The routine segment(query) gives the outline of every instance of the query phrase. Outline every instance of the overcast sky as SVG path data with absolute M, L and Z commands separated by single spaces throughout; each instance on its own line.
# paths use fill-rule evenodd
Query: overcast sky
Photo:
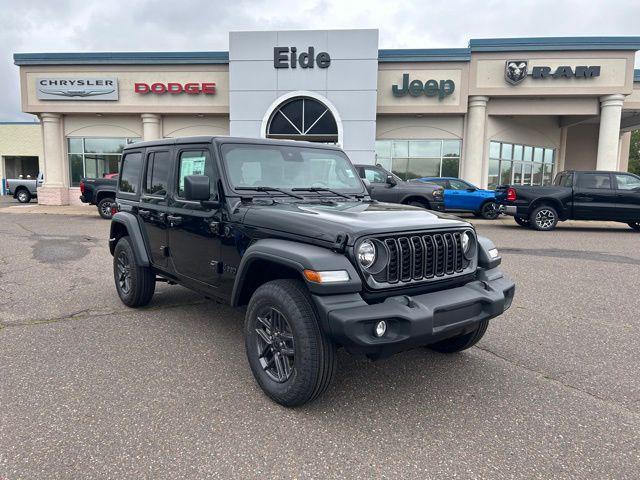
M 431 48 L 466 47 L 470 38 L 549 36 L 597 36 L 640 35 L 640 0 L 583 0 L 579 1 L 543 0 L 436 1 L 382 0 L 288 0 L 284 1 L 266 0 L 188 0 L 170 1 L 148 0 L 0 0 L 0 121 L 28 120 L 34 117 L 20 113 L 18 69 L 13 63 L 13 52 L 137 51 L 212 51 L 228 49 L 228 31 L 244 30 L 375 28 L 380 29 L 380 48 Z

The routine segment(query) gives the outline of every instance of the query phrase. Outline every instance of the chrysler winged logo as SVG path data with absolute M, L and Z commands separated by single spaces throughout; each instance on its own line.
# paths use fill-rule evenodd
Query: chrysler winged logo
M 38 100 L 67 101 L 81 101 L 85 100 L 96 101 L 117 101 L 119 97 L 118 94 L 118 80 L 114 77 L 44 77 L 36 79 L 36 92 Z
M 521 82 L 526 78 L 528 71 L 528 60 L 507 60 L 505 64 L 505 78 L 508 83 L 515 85 Z
M 104 95 L 112 93 L 116 90 L 114 89 L 95 89 L 73 90 L 66 90 L 44 89 L 40 89 L 41 92 L 49 95 L 53 95 L 71 97 L 86 97 L 100 95 Z

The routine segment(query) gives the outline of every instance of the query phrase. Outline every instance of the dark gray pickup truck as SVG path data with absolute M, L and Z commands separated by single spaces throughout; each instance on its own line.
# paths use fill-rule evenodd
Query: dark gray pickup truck
M 80 183 L 81 196 L 79 197 L 82 202 L 92 205 L 97 205 L 98 211 L 101 217 L 105 219 L 112 219 L 112 206 L 115 200 L 118 175 L 113 175 L 109 178 L 83 178 Z

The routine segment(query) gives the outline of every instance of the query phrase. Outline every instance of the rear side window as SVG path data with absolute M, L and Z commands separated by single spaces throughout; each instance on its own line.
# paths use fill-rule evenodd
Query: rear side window
M 640 178 L 635 177 L 631 175 L 625 174 L 616 174 L 617 188 L 623 190 L 636 190 L 640 189 Z
M 141 172 L 142 154 L 139 152 L 133 152 L 124 155 L 122 162 L 122 164 L 119 185 L 119 191 L 121 192 L 134 194 L 138 192 L 138 188 Z
M 578 178 L 578 187 L 586 189 L 611 189 L 611 179 L 609 173 L 581 173 Z
M 169 180 L 170 156 L 168 151 L 157 151 L 149 154 L 147 162 L 145 183 L 144 192 L 151 195 L 165 196 L 167 193 L 167 189 Z

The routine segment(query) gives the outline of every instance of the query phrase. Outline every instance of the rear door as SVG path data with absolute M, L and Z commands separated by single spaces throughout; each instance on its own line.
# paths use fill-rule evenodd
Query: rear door
M 618 215 L 621 220 L 630 221 L 640 221 L 640 177 L 627 173 L 614 174 L 616 186 Z
M 169 182 L 171 177 L 171 155 L 174 147 L 161 147 L 147 148 L 145 166 L 138 215 L 142 222 L 146 239 L 148 244 L 152 262 L 156 266 L 166 270 L 168 264 L 168 240 L 167 229 L 168 197 Z
M 185 145 L 176 150 L 176 171 L 174 177 L 174 192 L 171 204 L 171 215 L 168 219 L 169 225 L 169 243 L 171 254 L 172 267 L 177 274 L 199 286 L 218 287 L 221 277 L 221 210 L 202 207 L 200 202 L 189 201 L 184 198 L 184 178 L 189 175 L 206 175 L 210 178 L 211 192 L 211 199 L 218 198 L 217 186 L 219 177 L 209 144 Z
M 574 182 L 573 204 L 574 218 L 585 220 L 616 220 L 618 214 L 616 210 L 617 193 L 613 186 L 613 182 L 611 174 L 607 172 L 576 172 Z

